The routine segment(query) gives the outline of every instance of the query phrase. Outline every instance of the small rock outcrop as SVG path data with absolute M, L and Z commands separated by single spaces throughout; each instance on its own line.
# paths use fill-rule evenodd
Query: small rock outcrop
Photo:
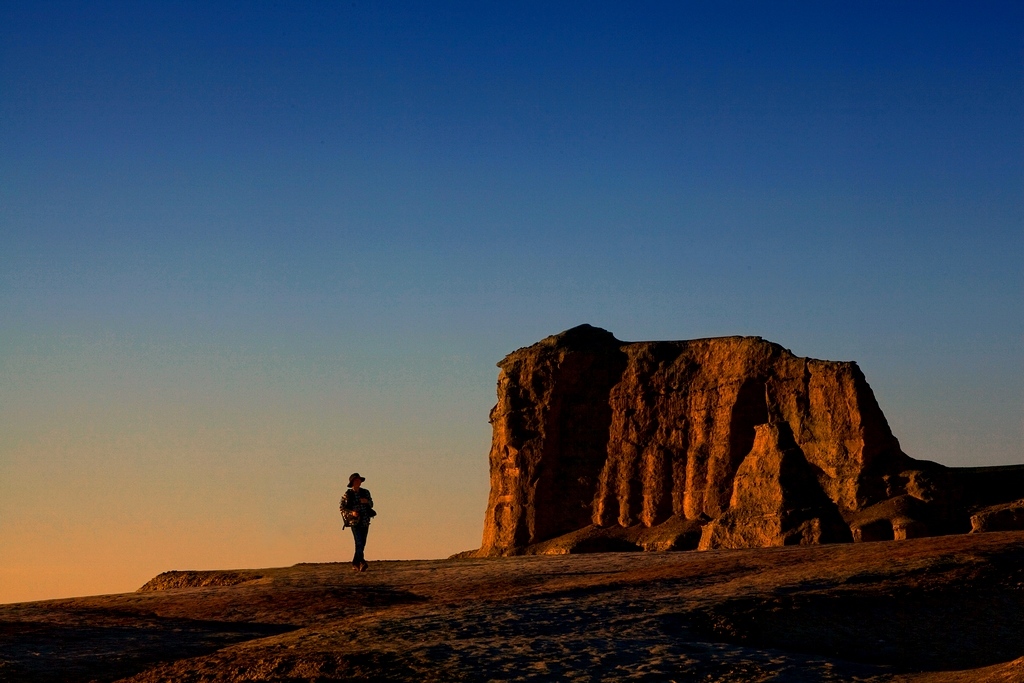
M 148 592 L 188 588 L 202 588 L 214 586 L 233 586 L 251 582 L 261 579 L 262 575 L 249 571 L 182 571 L 172 570 L 161 573 L 139 588 L 136 592 Z
M 971 533 L 991 531 L 1007 531 L 1024 529 L 1024 498 L 1010 503 L 991 506 L 981 509 L 971 516 Z
M 971 512 L 983 505 L 1002 503 L 1024 496 L 1024 467 L 1001 479 L 994 501 L 984 467 L 959 471 L 904 455 L 857 364 L 804 358 L 759 337 L 729 337 L 684 341 L 622 342 L 603 329 L 582 325 L 511 353 L 498 364 L 497 403 L 491 413 L 490 490 L 480 556 L 546 552 L 590 552 L 613 549 L 702 549 L 871 540 L 969 532 Z

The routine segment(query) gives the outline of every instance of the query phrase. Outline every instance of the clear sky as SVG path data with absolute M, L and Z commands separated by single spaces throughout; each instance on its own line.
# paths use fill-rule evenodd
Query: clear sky
M 507 352 L 583 322 L 599 325 L 627 341 L 757 334 L 811 357 L 859 361 L 906 453 L 950 465 L 998 465 L 1024 462 L 1024 4 L 1017 2 L 664 2 L 468 3 L 286 2 L 67 3 L 6 1 L 0 4 L 0 602 L 133 590 L 161 570 L 273 566 L 350 558 L 352 540 L 342 533 L 336 504 L 351 471 L 362 472 L 380 510 L 368 544 L 368 559 L 436 558 L 479 546 L 488 486 L 489 412 L 499 361 Z

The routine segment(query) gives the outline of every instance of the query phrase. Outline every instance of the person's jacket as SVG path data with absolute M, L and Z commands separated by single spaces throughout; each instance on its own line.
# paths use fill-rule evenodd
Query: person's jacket
M 346 526 L 368 526 L 372 517 L 374 516 L 372 496 L 367 488 L 360 488 L 358 492 L 353 489 L 348 489 L 342 498 L 340 504 L 340 508 L 345 519 Z M 358 512 L 358 516 L 354 518 L 344 513 L 347 511 L 353 511 Z M 361 499 L 367 499 L 367 503 L 360 502 Z

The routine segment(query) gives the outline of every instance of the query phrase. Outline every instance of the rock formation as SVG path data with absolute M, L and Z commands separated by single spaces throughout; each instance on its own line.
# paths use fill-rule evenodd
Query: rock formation
M 996 505 L 987 507 L 977 511 L 971 517 L 972 532 L 998 531 L 1004 531 L 1024 529 L 1024 498 L 1010 503 Z
M 704 527 L 699 549 L 738 547 L 755 547 L 851 541 L 851 533 L 833 501 L 826 496 L 808 462 L 794 440 L 786 422 L 756 425 L 754 443 L 750 452 L 740 463 L 733 480 L 733 490 L 728 509 Z
M 585 324 L 511 353 L 499 363 L 498 401 L 491 413 L 490 491 L 480 556 L 534 552 L 584 552 L 588 550 L 745 547 L 901 538 L 970 531 L 970 513 L 983 506 L 1004 503 L 1024 496 L 1024 467 L 1003 468 L 998 496 L 984 483 L 993 477 L 985 468 L 956 470 L 904 455 L 857 364 L 803 358 L 759 337 L 727 337 L 686 341 L 622 342 L 606 331 Z

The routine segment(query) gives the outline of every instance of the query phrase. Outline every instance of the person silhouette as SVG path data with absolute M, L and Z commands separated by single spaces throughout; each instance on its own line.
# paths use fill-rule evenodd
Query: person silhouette
M 361 487 L 365 479 L 358 473 L 353 473 L 349 478 L 348 488 L 340 501 L 340 507 L 344 520 L 344 526 L 352 528 L 355 547 L 352 563 L 354 571 L 363 572 L 370 568 L 363 555 L 367 539 L 370 519 L 377 514 L 373 509 L 373 502 L 369 490 Z

